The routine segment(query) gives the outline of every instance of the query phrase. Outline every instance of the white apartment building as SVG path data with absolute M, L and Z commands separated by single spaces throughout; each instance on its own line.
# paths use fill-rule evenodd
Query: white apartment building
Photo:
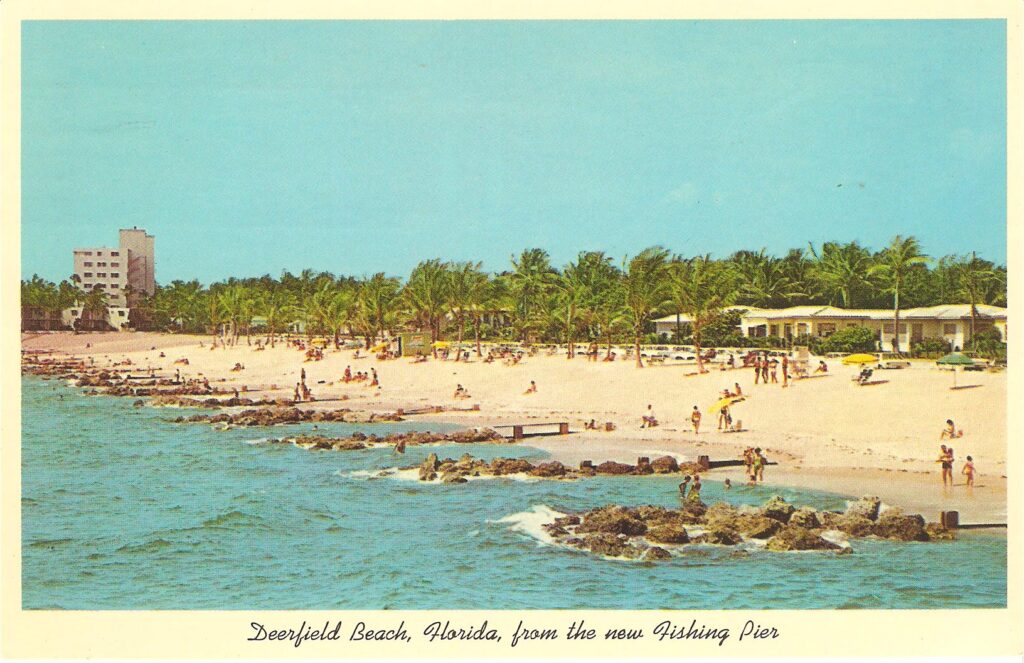
M 74 282 L 82 291 L 89 292 L 98 287 L 106 292 L 111 324 L 117 330 L 127 325 L 128 312 L 138 296 L 155 294 L 155 266 L 154 237 L 141 228 L 120 229 L 119 236 L 119 245 L 115 247 L 76 248 L 73 252 Z M 80 306 L 64 312 L 64 318 L 72 322 L 81 316 Z

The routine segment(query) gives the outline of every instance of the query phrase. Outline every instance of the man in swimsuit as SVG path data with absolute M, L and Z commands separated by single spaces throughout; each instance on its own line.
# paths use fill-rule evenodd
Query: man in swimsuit
M 947 480 L 950 485 L 953 483 L 952 475 L 953 457 L 952 449 L 948 448 L 944 445 L 941 445 L 941 450 L 939 458 L 937 460 L 941 465 L 943 485 L 947 486 Z

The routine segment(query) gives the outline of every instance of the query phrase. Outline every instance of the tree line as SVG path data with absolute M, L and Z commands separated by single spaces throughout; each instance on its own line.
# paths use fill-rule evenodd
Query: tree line
M 581 252 L 576 259 L 558 269 L 546 251 L 534 247 L 512 257 L 508 270 L 486 273 L 479 262 L 449 262 L 437 258 L 421 261 L 404 280 L 381 273 L 359 278 L 309 270 L 296 275 L 286 271 L 280 277 L 232 278 L 205 286 L 198 281 L 176 280 L 158 287 L 153 296 L 141 297 L 132 313 L 137 327 L 171 331 L 218 334 L 231 344 L 259 329 L 273 346 L 279 335 L 300 321 L 306 334 L 328 335 L 338 342 L 343 335 L 359 336 L 368 344 L 402 328 L 429 332 L 433 341 L 445 339 L 461 342 L 471 339 L 479 354 L 481 340 L 566 343 L 571 358 L 579 343 L 598 343 L 610 349 L 613 343 L 632 342 L 639 363 L 639 345 L 650 338 L 653 318 L 668 315 L 686 316 L 691 322 L 679 325 L 676 341 L 693 343 L 699 351 L 705 331 L 720 326 L 724 308 L 734 306 L 777 308 L 798 305 L 833 305 L 845 308 L 891 308 L 897 330 L 901 309 L 953 303 L 971 304 L 973 318 L 978 304 L 1006 305 L 1006 268 L 971 254 L 933 258 L 924 254 L 916 237 L 895 236 L 884 249 L 874 252 L 856 242 L 833 242 L 791 250 L 781 257 L 762 251 L 738 251 L 725 258 L 677 255 L 656 245 L 618 262 L 601 250 Z M 22 304 L 53 312 L 80 305 L 92 316 L 106 313 L 106 298 L 101 288 L 85 293 L 68 280 L 55 285 L 36 276 L 22 283 Z

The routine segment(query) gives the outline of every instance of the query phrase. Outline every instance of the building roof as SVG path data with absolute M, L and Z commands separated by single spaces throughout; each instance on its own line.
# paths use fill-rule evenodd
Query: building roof
M 734 305 L 722 309 L 728 311 L 747 311 L 749 315 L 754 315 L 762 310 L 755 307 L 739 305 Z M 653 320 L 656 323 L 670 323 L 674 324 L 677 320 L 677 316 L 675 313 Z M 685 314 L 678 314 L 678 321 L 682 323 L 687 323 L 692 321 L 691 317 Z
M 847 309 L 831 306 L 812 305 L 814 306 L 797 306 L 780 309 L 752 309 L 745 317 L 755 319 L 773 320 L 799 318 L 826 319 L 830 318 L 876 320 L 892 320 L 894 313 L 892 309 Z M 900 314 L 901 319 L 922 319 L 959 320 L 971 317 L 971 307 L 967 304 L 947 304 L 942 305 L 904 309 Z M 1007 319 L 1007 309 L 989 305 L 977 305 L 979 317 L 994 319 Z

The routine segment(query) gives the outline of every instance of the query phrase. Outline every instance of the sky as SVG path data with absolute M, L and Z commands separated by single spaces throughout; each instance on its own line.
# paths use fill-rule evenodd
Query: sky
M 529 247 L 545 248 L 560 266 L 584 250 L 603 250 L 618 260 L 657 243 L 683 255 L 765 249 L 775 254 L 827 240 L 856 241 L 878 250 L 895 234 L 915 235 L 930 255 L 970 252 L 1006 263 L 1006 162 L 1005 23 L 992 21 L 322 22 L 26 22 L 22 39 L 22 275 L 61 280 L 72 273 L 72 248 L 115 245 L 119 228 L 137 226 L 156 236 L 156 278 L 212 280 L 313 269 L 360 276 L 380 271 L 403 276 L 422 259 L 479 260 L 490 271 L 509 269 L 511 255 Z

